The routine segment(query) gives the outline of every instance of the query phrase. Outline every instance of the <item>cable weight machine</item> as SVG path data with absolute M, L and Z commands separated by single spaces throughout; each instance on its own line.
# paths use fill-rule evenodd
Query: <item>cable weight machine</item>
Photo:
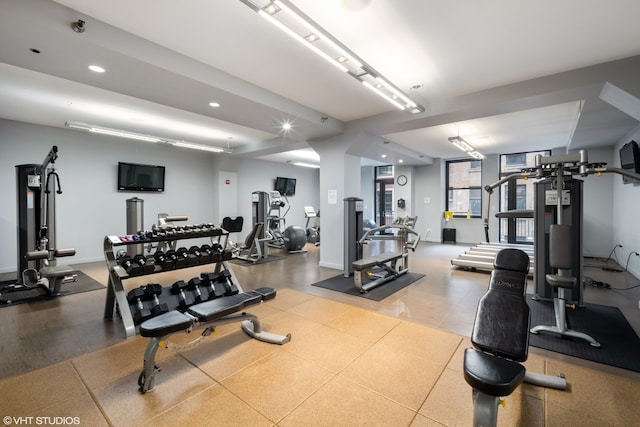
M 583 181 L 577 178 L 592 175 L 601 176 L 605 173 L 616 173 L 631 178 L 640 180 L 640 175 L 623 168 L 607 167 L 604 162 L 589 163 L 587 150 L 562 155 L 544 156 L 538 154 L 535 158 L 535 167 L 521 169 L 520 173 L 512 174 L 484 187 L 488 193 L 483 220 L 486 242 L 490 243 L 489 232 L 490 196 L 496 188 L 507 182 L 519 179 L 536 179 L 534 216 L 535 233 L 534 244 L 535 274 L 534 274 L 536 297 L 542 299 L 553 299 L 553 291 L 545 281 L 545 276 L 552 272 L 549 262 L 548 246 L 550 225 L 563 224 L 571 225 L 572 253 L 572 275 L 578 279 L 580 285 L 573 289 L 568 300 L 582 305 L 583 255 Z
M 58 157 L 58 146 L 53 146 L 41 164 L 25 164 L 16 166 L 17 226 L 17 278 L 13 289 L 32 288 L 40 284 L 44 285 L 43 280 L 48 282 L 50 295 L 57 295 L 60 285 L 66 281 L 76 280 L 72 269 L 66 266 L 57 266 L 57 258 L 75 255 L 75 249 L 59 249 L 57 245 L 56 224 L 56 195 L 62 194 L 60 178 L 55 168 L 55 162 Z M 5 301 L 6 292 L 3 292 L 2 300 Z

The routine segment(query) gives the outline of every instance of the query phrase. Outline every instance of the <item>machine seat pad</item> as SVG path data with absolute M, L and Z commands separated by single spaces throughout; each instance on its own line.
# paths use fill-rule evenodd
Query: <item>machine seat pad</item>
M 358 260 L 353 261 L 352 265 L 355 270 L 360 270 L 372 267 L 386 263 L 402 257 L 404 255 L 401 253 L 391 252 L 388 252 Z
M 41 276 L 48 278 L 57 278 L 66 276 L 74 272 L 74 269 L 68 266 L 64 266 L 50 266 L 42 267 L 39 271 Z
M 463 366 L 464 370 L 464 377 L 467 383 L 475 389 L 487 395 L 500 397 L 510 395 L 521 383 L 524 379 L 526 371 L 524 366 L 516 362 L 481 352 L 472 348 L 465 349 Z
M 570 289 L 574 288 L 578 280 L 574 277 L 566 276 L 562 276 L 554 274 L 547 274 L 545 277 L 548 284 L 552 287 L 559 287 L 563 288 Z
M 173 310 L 149 319 L 143 322 L 140 326 L 140 335 L 144 337 L 161 337 L 176 332 L 185 330 L 192 326 L 194 319 L 191 317 L 183 313 L 176 310 Z

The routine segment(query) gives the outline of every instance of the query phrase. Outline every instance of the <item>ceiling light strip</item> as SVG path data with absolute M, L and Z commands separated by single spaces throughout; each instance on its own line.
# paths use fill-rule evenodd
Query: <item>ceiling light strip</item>
M 386 87 L 394 94 L 403 100 L 408 106 L 412 108 L 417 107 L 417 104 L 405 95 L 399 90 L 394 86 L 385 80 L 379 77 L 376 77 L 376 80 L 382 84 Z
M 386 93 L 379 88 L 375 88 L 375 84 L 365 84 L 393 105 L 402 110 L 415 114 L 426 111 L 423 107 L 419 105 L 394 85 L 384 78 L 369 65 L 365 63 L 346 47 L 287 0 L 239 0 L 244 4 L 299 42 L 335 66 L 343 72 L 347 73 L 357 80 L 362 82 L 364 77 L 378 78 L 390 94 Z M 308 39 L 309 33 L 298 34 L 303 31 L 309 31 L 319 38 Z M 303 28 L 299 28 L 291 19 L 286 20 L 285 16 L 291 16 L 297 24 L 301 24 Z M 404 102 L 403 106 L 399 101 Z M 326 49 L 321 49 L 319 45 Z
M 313 33 L 317 35 L 322 35 L 323 41 L 328 44 L 346 58 L 356 67 L 361 67 L 364 65 L 359 61 L 344 48 L 331 38 L 332 37 L 313 24 L 310 18 L 297 9 L 292 5 L 288 5 L 279 0 L 274 0 L 273 3 L 274 4 L 283 11 L 287 13 Z
M 476 159 L 483 159 L 486 157 L 480 153 L 476 150 L 462 138 L 459 136 L 454 137 L 449 137 L 448 139 L 452 144 L 472 157 Z
M 266 19 L 274 25 L 293 38 L 336 67 L 345 73 L 349 71 L 343 64 L 335 60 L 335 59 L 318 48 L 312 43 L 292 30 L 281 22 L 274 18 L 273 16 L 262 10 L 257 11 L 262 17 Z
M 399 109 L 404 111 L 405 107 L 392 98 L 377 88 L 370 83 L 366 81 L 362 81 L 363 86 L 364 85 L 395 106 Z
M 229 153 L 232 151 L 217 147 L 201 144 L 192 143 L 184 141 L 179 141 L 167 138 L 164 138 L 127 131 L 108 128 L 79 122 L 67 121 L 64 126 L 73 129 L 81 130 L 105 135 L 156 143 L 165 143 L 176 146 L 213 152 L 222 152 Z
M 169 144 L 179 147 L 199 150 L 220 153 L 225 151 L 224 149 L 216 147 L 200 144 L 191 143 L 183 141 L 173 141 Z
M 320 168 L 320 166 L 315 164 L 308 163 L 302 162 L 293 162 L 290 164 L 301 167 L 314 168 Z

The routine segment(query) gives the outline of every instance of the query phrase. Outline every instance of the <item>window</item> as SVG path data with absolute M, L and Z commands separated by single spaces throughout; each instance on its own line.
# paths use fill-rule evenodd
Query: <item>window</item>
M 534 180 L 515 179 L 501 184 L 500 191 L 500 211 L 515 210 L 533 210 L 535 194 Z M 534 235 L 534 220 L 531 218 L 501 218 L 499 221 L 499 242 L 516 243 L 522 244 L 525 243 L 532 244 Z M 550 155 L 550 151 L 505 154 L 500 156 L 500 177 L 503 178 L 515 173 L 519 173 L 525 168 L 535 166 L 535 159 L 537 155 Z
M 383 166 L 376 166 L 375 171 L 376 179 L 382 179 L 389 178 L 393 179 L 394 173 L 394 169 L 393 165 L 387 165 Z
M 447 210 L 452 211 L 455 217 L 465 217 L 469 214 L 473 217 L 477 218 L 481 217 L 482 211 L 482 161 L 478 160 L 456 160 L 454 161 L 447 161 L 446 165 L 447 171 Z

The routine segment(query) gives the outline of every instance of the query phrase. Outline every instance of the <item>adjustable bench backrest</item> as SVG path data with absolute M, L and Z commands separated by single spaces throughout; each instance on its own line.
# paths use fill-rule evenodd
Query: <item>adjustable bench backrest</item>
M 228 232 L 231 233 L 241 232 L 243 227 L 243 216 L 239 216 L 234 218 L 228 217 L 223 217 L 222 228 Z
M 473 345 L 480 350 L 502 357 L 520 362 L 527 360 L 529 335 L 529 308 L 525 299 L 526 287 L 526 280 L 529 267 L 529 258 L 527 254 L 518 249 L 507 248 L 500 251 L 496 256 L 490 282 L 489 289 L 479 302 L 471 338 Z

